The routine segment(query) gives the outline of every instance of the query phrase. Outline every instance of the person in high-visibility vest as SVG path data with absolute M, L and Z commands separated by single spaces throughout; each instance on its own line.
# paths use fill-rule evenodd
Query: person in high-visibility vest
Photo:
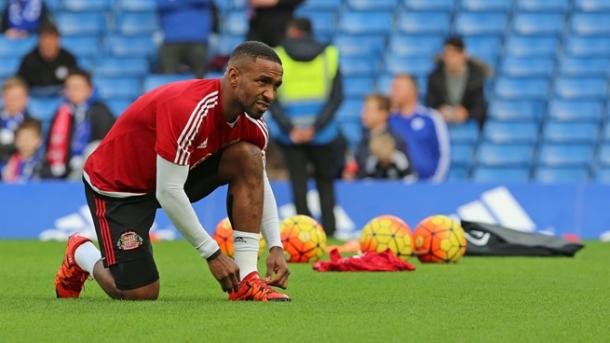
M 277 100 L 270 109 L 274 123 L 278 125 L 280 130 L 272 130 L 275 139 L 283 152 L 289 173 L 297 214 L 311 215 L 307 202 L 307 185 L 309 166 L 313 166 L 313 173 L 320 199 L 322 225 L 329 236 L 335 233 L 335 219 L 333 211 L 335 202 L 334 179 L 340 174 L 342 157 L 340 152 L 341 138 L 335 118 L 335 113 L 341 104 L 343 96 L 341 77 L 339 69 L 339 50 L 334 46 L 318 42 L 312 38 L 312 24 L 307 18 L 295 18 L 288 24 L 287 39 L 276 50 L 284 67 L 283 84 L 279 91 Z

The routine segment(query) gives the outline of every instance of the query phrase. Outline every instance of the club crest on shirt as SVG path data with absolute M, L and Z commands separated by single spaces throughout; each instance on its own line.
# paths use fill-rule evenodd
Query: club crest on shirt
M 142 237 L 133 231 L 129 231 L 122 234 L 117 242 L 117 246 L 119 250 L 123 250 L 126 251 L 136 249 L 143 245 L 143 241 Z

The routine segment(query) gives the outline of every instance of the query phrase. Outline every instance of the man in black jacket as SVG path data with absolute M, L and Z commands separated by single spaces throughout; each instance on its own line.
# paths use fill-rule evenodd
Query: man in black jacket
M 77 66 L 77 62 L 74 56 L 69 52 L 61 47 L 59 32 L 55 26 L 49 24 L 41 27 L 38 46 L 23 57 L 17 75 L 26 81 L 32 93 L 41 94 L 57 94 L 60 90 L 70 70 Z
M 249 3 L 253 11 L 249 24 L 249 31 L 247 36 L 248 40 L 254 40 L 261 41 L 272 47 L 278 46 L 284 38 L 288 22 L 293 18 L 293 14 L 296 7 L 301 4 L 304 0 L 250 0 Z
M 442 58 L 428 77 L 426 97 L 426 105 L 439 111 L 447 123 L 462 123 L 470 119 L 478 121 L 481 128 L 484 124 L 487 113 L 487 106 L 484 93 L 485 70 L 478 61 L 468 58 L 463 41 L 459 36 L 446 38 Z

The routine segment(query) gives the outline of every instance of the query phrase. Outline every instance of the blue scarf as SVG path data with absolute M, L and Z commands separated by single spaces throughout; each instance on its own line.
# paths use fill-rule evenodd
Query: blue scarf
M 73 123 L 74 131 L 72 138 L 71 150 L 72 156 L 82 156 L 84 153 L 87 146 L 90 142 L 91 134 L 91 122 L 88 114 L 92 102 L 91 98 L 84 103 L 78 106 L 72 105 L 74 121 Z
M 40 21 L 43 8 L 43 4 L 42 0 L 10 0 L 8 6 L 8 27 L 14 29 L 23 30 L 32 33 L 36 32 Z
M 27 115 L 26 112 L 19 113 L 15 115 L 10 116 L 4 112 L 0 114 L 0 144 L 11 144 L 14 140 L 14 133 L 19 125 L 24 119 Z

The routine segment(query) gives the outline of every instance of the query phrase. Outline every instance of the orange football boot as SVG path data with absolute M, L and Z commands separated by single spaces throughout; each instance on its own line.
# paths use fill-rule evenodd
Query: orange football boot
M 250 273 L 240 282 L 238 291 L 229 294 L 229 300 L 234 301 L 259 301 L 263 302 L 278 301 L 291 301 L 290 297 L 276 291 L 268 285 L 265 281 L 261 279 L 256 271 Z
M 56 274 L 55 281 L 56 294 L 57 298 L 78 298 L 82 289 L 84 282 L 88 279 L 89 273 L 81 269 L 76 263 L 74 255 L 76 250 L 81 244 L 92 241 L 88 238 L 78 234 L 74 234 L 69 237 L 63 261 Z

